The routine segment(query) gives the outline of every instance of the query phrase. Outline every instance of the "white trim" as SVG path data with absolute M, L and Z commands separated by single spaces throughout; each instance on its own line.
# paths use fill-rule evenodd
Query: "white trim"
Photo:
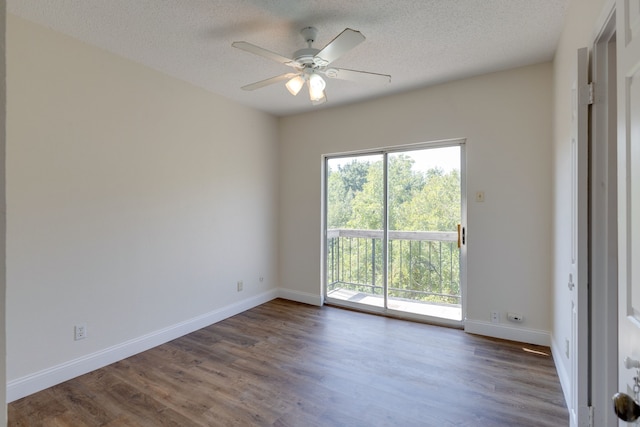
M 425 149 L 463 145 L 466 143 L 467 137 L 460 137 L 456 138 L 437 140 L 424 142 L 411 143 L 399 145 L 380 147 L 374 148 L 340 152 L 324 154 L 322 156 L 323 160 L 330 158 L 332 159 L 344 157 L 349 157 L 363 155 L 369 155 L 400 152 Z
M 277 292 L 277 297 L 293 301 L 311 305 L 320 306 L 324 305 L 324 300 L 322 294 L 313 294 L 289 289 L 279 288 Z
M 552 336 L 551 343 L 551 351 L 554 362 L 566 403 L 570 398 L 570 379 L 569 374 L 566 369 L 565 364 L 560 358 L 565 354 L 561 347 L 558 347 L 558 344 Z
M 549 332 L 540 330 L 519 327 L 515 327 L 510 325 L 497 324 L 485 321 L 471 320 L 466 319 L 464 328 L 465 332 L 475 334 L 514 341 L 544 346 L 550 346 L 551 341 Z
M 591 38 L 592 42 L 591 45 L 596 44 L 599 39 L 601 39 L 602 35 L 610 21 L 613 17 L 616 11 L 616 0 L 606 0 L 604 5 L 598 18 L 596 21 L 593 33 Z
M 591 110 L 590 171 L 590 204 L 589 243 L 591 247 L 589 271 L 591 296 L 590 327 L 590 370 L 589 375 L 590 391 L 589 402 L 598 409 L 593 420 L 593 425 L 615 425 L 617 421 L 611 402 L 611 396 L 618 391 L 617 367 L 618 353 L 617 306 L 618 279 L 617 274 L 617 168 L 617 106 L 614 101 L 617 93 L 616 82 L 616 25 L 615 2 L 609 1 L 598 20 L 592 50 L 592 78 L 596 85 L 596 98 Z
M 467 248 L 468 246 L 468 211 L 467 176 L 467 143 L 466 138 L 460 143 L 460 173 L 461 209 L 461 230 L 466 239 L 464 243 L 460 245 L 460 288 L 461 296 L 462 320 L 466 319 L 468 303 L 467 298 L 467 280 L 468 258 Z
M 7 387 L 7 399 L 8 403 L 60 383 L 103 367 L 185 335 L 267 302 L 278 297 L 280 293 L 276 288 L 269 291 L 179 323 L 142 336 L 78 358 L 8 382 Z

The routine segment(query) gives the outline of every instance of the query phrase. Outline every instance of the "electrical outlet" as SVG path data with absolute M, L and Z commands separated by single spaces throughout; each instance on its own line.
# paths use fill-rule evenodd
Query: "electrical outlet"
M 520 323 L 523 322 L 524 318 L 524 316 L 518 313 L 509 312 L 507 315 L 508 320 L 514 322 Z
M 238 281 L 237 284 L 237 291 L 239 292 L 243 291 L 243 281 Z
M 492 311 L 490 315 L 491 315 L 491 322 L 494 323 L 500 323 L 500 313 L 497 311 Z
M 85 339 L 87 336 L 87 329 L 85 324 L 78 324 L 80 325 L 75 325 L 74 330 L 74 337 L 75 341 Z

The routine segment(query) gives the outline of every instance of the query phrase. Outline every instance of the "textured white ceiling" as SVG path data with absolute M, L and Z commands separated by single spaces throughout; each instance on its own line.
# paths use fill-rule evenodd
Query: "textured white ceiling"
M 343 104 L 480 74 L 551 60 L 561 32 L 568 0 L 232 0 L 7 0 L 9 12 L 125 57 L 249 106 L 278 115 L 284 115 Z M 288 67 L 231 47 L 232 41 L 247 41 L 288 57 L 295 51 L 307 46 L 298 31 L 305 26 L 316 26 L 320 32 L 314 47 L 321 48 L 347 27 L 362 31 L 367 40 L 334 62 L 333 66 L 392 75 L 392 83 L 379 88 L 331 79 L 326 87 L 328 102 L 321 107 L 313 107 L 305 93 L 293 98 L 281 83 L 251 92 L 241 91 L 240 86 L 291 71 Z

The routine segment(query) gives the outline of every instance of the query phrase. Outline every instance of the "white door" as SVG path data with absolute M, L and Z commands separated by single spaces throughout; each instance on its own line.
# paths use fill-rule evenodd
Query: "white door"
M 588 125 L 589 98 L 587 89 L 589 60 L 587 47 L 577 51 L 577 72 L 572 91 L 571 176 L 571 250 L 570 271 L 568 279 L 568 288 L 571 304 L 571 344 L 568 350 L 571 366 L 571 389 L 569 406 L 571 426 L 583 426 L 588 418 L 588 328 Z
M 633 377 L 638 375 L 636 368 L 626 369 L 623 360 L 627 357 L 640 361 L 640 0 L 617 0 L 616 4 L 618 76 L 617 80 L 618 90 L 618 230 L 619 269 L 618 348 L 618 391 L 634 396 L 633 387 Z M 628 424 L 620 422 L 621 426 Z

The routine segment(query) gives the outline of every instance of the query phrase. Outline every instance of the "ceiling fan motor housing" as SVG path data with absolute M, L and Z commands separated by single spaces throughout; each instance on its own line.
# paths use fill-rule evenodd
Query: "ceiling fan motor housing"
M 304 27 L 300 32 L 304 38 L 306 42 L 310 45 L 311 43 L 315 42 L 317 36 L 318 30 L 314 27 Z
M 293 54 L 294 60 L 300 64 L 304 66 L 314 66 L 314 58 L 316 54 L 321 50 L 313 48 L 305 48 L 297 51 Z

